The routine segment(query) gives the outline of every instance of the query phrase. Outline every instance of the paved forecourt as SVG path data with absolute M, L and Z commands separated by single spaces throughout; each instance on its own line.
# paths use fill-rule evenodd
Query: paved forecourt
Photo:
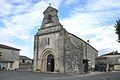
M 51 73 L 53 74 L 49 73 L 42 73 L 36 72 L 22 71 L 0 71 L 0 80 L 120 80 L 120 72 L 106 72 L 108 73 L 104 72 L 92 72 L 87 74 L 81 75 L 73 75 L 65 74 L 61 74 Z

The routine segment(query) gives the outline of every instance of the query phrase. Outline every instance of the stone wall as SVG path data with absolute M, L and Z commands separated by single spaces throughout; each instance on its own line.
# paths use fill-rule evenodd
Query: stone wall
M 82 65 L 83 60 L 83 56 L 82 47 L 81 46 L 77 46 L 75 43 L 74 44 L 70 38 L 69 34 L 67 33 L 66 32 L 65 45 L 65 52 L 66 50 L 65 57 L 65 72 L 68 73 L 72 73 L 79 74 L 83 73 L 83 63 Z
M 14 69 L 18 69 L 19 67 L 19 51 L 11 49 L 8 49 L 0 48 L 1 56 L 1 61 L 0 65 L 1 67 L 5 67 L 5 69 L 10 69 L 10 68 Z M 10 63 L 11 62 L 13 63 Z M 10 64 L 10 65 L 9 66 L 9 64 Z
M 42 71 L 42 72 L 46 72 L 46 65 L 47 59 L 42 57 L 45 55 L 43 54 L 45 54 L 47 58 L 47 54 L 51 54 L 51 52 L 54 56 L 55 62 L 55 72 L 59 72 L 64 73 L 63 61 L 64 45 L 64 28 L 61 27 L 63 26 L 55 26 L 57 27 L 50 28 L 46 30 L 47 29 L 42 29 L 39 31 L 38 32 L 36 36 L 38 37 L 36 38 L 35 36 L 35 43 L 34 48 L 35 46 L 34 53 L 34 70 L 36 71 L 38 69 Z M 49 42 L 48 40 L 49 38 Z
M 82 47 L 83 53 L 82 51 L 83 55 L 83 59 L 88 59 L 89 61 L 88 60 L 89 68 L 95 68 L 95 60 L 98 55 L 98 51 L 88 43 L 83 40 L 80 38 L 70 33 L 69 32 L 69 36 L 73 44 L 74 43 L 76 46 L 81 47 Z
M 66 31 L 63 27 L 59 22 L 58 16 L 57 13 L 58 11 L 54 8 L 50 6 L 43 12 L 44 16 L 42 23 L 41 29 L 39 29 L 35 36 L 34 45 L 34 70 L 39 69 L 43 72 L 46 72 L 47 58 L 48 55 L 51 54 L 54 56 L 55 66 L 53 67 L 55 67 L 54 71 L 56 72 L 67 73 L 74 73 L 78 74 L 83 73 L 83 59 L 86 58 L 86 54 L 85 56 L 86 50 L 86 43 L 82 40 L 79 38 L 74 36 Z M 92 49 L 90 48 L 89 48 L 90 50 Z M 91 60 L 91 55 L 90 58 Z M 91 47 L 90 45 L 89 47 Z M 93 53 L 95 53 L 94 51 Z

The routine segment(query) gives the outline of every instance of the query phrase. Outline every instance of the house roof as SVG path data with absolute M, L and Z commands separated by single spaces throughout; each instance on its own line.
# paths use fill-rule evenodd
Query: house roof
M 30 58 L 26 56 L 21 56 L 20 54 L 19 59 L 22 60 L 33 60 L 31 59 Z
M 0 43 L 0 48 L 9 49 L 17 50 L 19 51 L 21 50 L 10 46 L 9 46 L 1 44 Z
M 113 52 L 115 51 L 105 54 L 101 55 L 102 56 L 113 55 L 120 55 L 120 53 L 118 53 L 118 51 Z

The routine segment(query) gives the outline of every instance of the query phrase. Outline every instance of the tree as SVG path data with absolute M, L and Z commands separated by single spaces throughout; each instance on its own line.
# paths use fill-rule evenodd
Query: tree
M 114 25 L 115 29 L 116 32 L 115 32 L 118 36 L 118 40 L 117 40 L 120 44 L 120 19 L 118 19 L 117 21 L 116 19 L 116 24 Z

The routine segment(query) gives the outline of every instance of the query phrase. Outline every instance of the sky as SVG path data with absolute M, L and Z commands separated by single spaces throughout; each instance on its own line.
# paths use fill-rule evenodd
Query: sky
M 0 0 L 0 44 L 4 44 L 10 46 L 20 49 L 21 49 L 20 54 L 21 55 L 23 55 L 33 58 L 34 34 L 35 35 L 38 30 L 39 28 L 40 30 L 42 20 L 43 18 L 43 12 L 49 5 L 50 2 L 51 4 L 51 6 L 57 9 L 60 22 L 67 31 L 77 36 L 86 41 L 88 40 L 90 41 L 89 44 L 91 45 L 99 51 L 98 55 L 99 54 L 100 55 L 114 51 L 116 51 L 120 52 L 120 43 L 119 43 L 116 41 L 118 36 L 115 34 L 115 30 L 114 26 L 116 22 L 120 16 L 120 0 Z

